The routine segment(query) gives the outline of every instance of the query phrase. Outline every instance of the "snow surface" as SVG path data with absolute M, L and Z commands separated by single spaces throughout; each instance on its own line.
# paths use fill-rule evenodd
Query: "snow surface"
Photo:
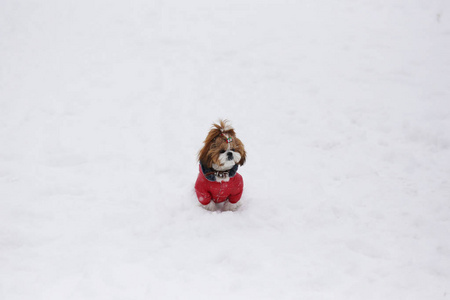
M 450 5 L 448 0 L 340 1 L 175 0 L 153 1 L 0 0 L 0 299 L 434 299 L 450 299 Z M 247 163 L 239 170 L 245 181 L 243 205 L 238 212 L 209 212 L 198 207 L 193 188 L 198 170 L 196 155 L 212 123 L 220 117 L 230 119 L 249 153 Z

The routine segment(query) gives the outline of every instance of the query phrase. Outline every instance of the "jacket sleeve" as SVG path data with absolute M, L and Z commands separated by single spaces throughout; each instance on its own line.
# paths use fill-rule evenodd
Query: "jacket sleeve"
M 207 189 L 207 184 L 206 179 L 202 179 L 203 175 L 201 174 L 200 173 L 195 184 L 195 189 L 198 200 L 202 205 L 206 205 L 210 203 L 212 197 L 210 193 Z
M 236 174 L 235 178 L 236 182 L 236 186 L 231 194 L 228 199 L 230 203 L 237 203 L 241 198 L 243 191 L 243 179 L 241 175 L 240 174 Z

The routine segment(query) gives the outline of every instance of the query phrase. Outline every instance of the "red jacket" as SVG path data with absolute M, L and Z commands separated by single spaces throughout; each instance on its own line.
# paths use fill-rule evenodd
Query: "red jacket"
M 198 199 L 201 204 L 206 205 L 212 200 L 216 203 L 220 203 L 225 201 L 228 199 L 230 203 L 236 203 L 240 200 L 243 190 L 243 180 L 241 175 L 237 173 L 237 164 L 230 170 L 229 177 L 229 181 L 215 182 L 215 175 L 207 175 L 205 178 L 205 174 L 212 170 L 206 169 L 200 165 L 199 170 L 199 174 L 196 181 L 195 185 L 195 189 Z

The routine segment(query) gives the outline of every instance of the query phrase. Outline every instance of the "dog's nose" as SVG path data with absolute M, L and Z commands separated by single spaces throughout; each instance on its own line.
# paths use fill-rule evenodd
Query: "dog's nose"
M 231 152 L 227 152 L 227 159 L 229 160 L 233 160 L 233 153 Z

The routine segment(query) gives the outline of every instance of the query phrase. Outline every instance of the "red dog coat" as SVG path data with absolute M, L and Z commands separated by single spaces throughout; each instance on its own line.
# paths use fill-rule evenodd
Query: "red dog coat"
M 241 198 L 243 190 L 243 179 L 241 175 L 237 173 L 238 164 L 236 164 L 229 172 L 229 181 L 223 181 L 219 182 L 215 181 L 215 174 L 208 174 L 214 172 L 212 169 L 207 169 L 200 165 L 199 168 L 199 173 L 195 185 L 195 189 L 199 202 L 204 205 L 209 204 L 211 200 L 216 203 L 220 203 L 229 200 L 230 203 L 237 203 Z

